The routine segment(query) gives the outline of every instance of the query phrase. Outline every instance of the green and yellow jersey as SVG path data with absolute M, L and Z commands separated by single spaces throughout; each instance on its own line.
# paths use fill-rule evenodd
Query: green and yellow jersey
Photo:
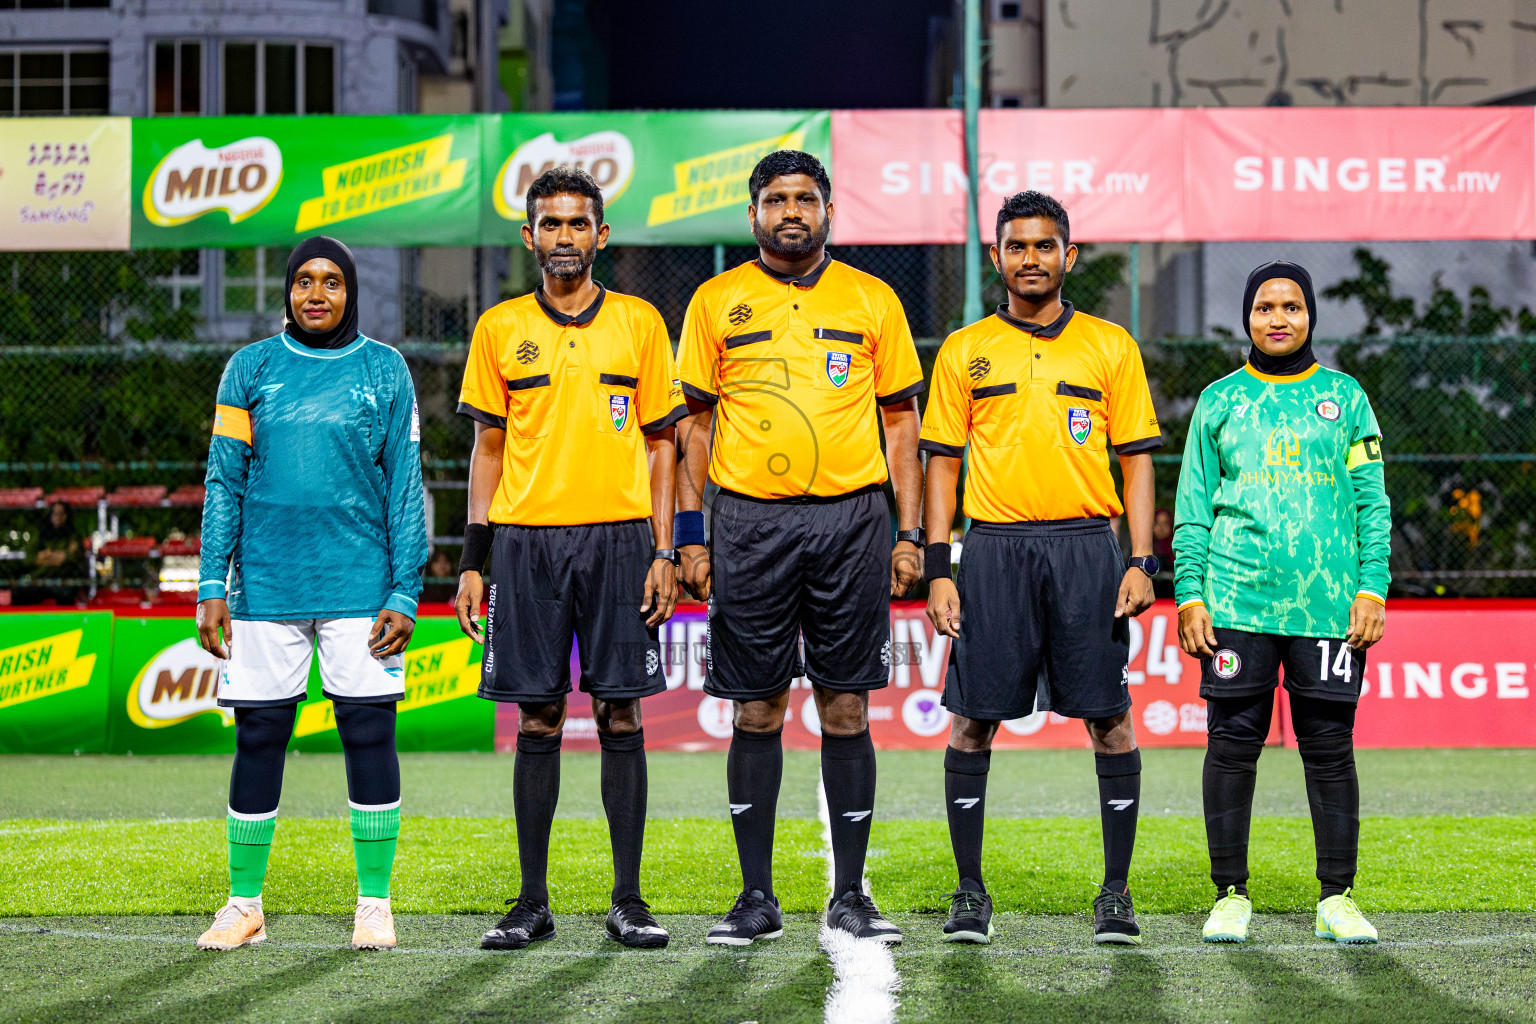
M 1390 509 L 1384 483 L 1380 429 L 1365 393 L 1351 376 L 1316 365 L 1296 377 L 1270 377 L 1247 365 L 1203 390 L 1191 420 L 1178 487 L 1175 537 L 1175 596 L 1180 608 L 1204 602 L 1216 627 L 1293 636 L 1342 638 L 1347 634 L 1349 609 L 1357 595 L 1384 603 L 1389 581 Z

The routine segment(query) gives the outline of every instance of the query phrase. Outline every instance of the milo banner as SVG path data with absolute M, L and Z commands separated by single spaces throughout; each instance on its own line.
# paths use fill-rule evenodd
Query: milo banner
M 536 175 L 556 165 L 571 164 L 587 169 L 601 187 L 614 245 L 678 245 L 750 242 L 747 181 L 753 167 L 766 153 L 786 148 L 807 150 L 831 166 L 829 111 L 719 111 L 651 113 L 608 112 L 504 115 L 485 119 L 483 166 L 489 179 L 481 209 L 483 244 L 519 244 L 518 231 L 526 220 L 525 193 Z
M 35 753 L 60 754 L 103 751 L 106 734 L 106 697 L 114 618 L 110 612 L 73 612 L 65 614 L 7 614 L 0 621 L 0 753 Z
M 357 246 L 475 245 L 478 241 L 480 119 L 475 117 L 385 116 L 309 118 L 287 117 L 153 118 L 135 120 L 133 131 L 133 244 L 135 248 L 233 247 L 292 244 L 301 237 L 325 233 Z
M 131 121 L 127 118 L 60 117 L 54 118 L 0 118 L 0 248 L 11 250 L 119 250 L 129 248 L 129 177 Z
M 189 753 L 232 753 L 236 744 L 233 711 L 217 706 L 216 695 L 221 663 L 198 646 L 194 621 L 189 618 L 125 618 L 118 620 L 113 651 L 106 748 L 113 753 L 156 754 Z M 460 633 L 453 619 L 425 618 L 419 621 L 405 657 L 405 699 L 398 704 L 397 741 L 400 750 L 491 750 L 495 708 L 475 696 L 480 674 L 480 649 Z M 340 751 L 332 704 L 322 696 L 317 657 L 311 667 L 306 701 L 300 705 L 291 748 L 307 752 Z M 233 627 L 238 644 L 240 623 Z

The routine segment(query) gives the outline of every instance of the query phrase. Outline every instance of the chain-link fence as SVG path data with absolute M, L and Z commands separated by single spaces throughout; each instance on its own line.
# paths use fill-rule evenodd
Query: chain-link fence
M 1371 396 L 1386 437 L 1388 487 L 1394 507 L 1393 568 L 1397 594 L 1536 595 L 1536 316 L 1514 302 L 1530 276 L 1531 252 L 1499 242 L 1497 251 L 1425 245 L 1417 247 L 1279 246 L 1085 246 L 1066 290 L 1077 308 L 1127 324 L 1139 318 L 1144 359 L 1169 444 L 1157 457 L 1159 504 L 1170 509 L 1187 422 L 1200 389 L 1240 365 L 1247 344 L 1234 336 L 1242 279 L 1258 263 L 1281 255 L 1319 266 L 1321 361 L 1355 375 Z M 212 282 L 197 269 L 214 258 L 224 268 L 245 265 L 227 254 L 136 252 L 0 255 L 0 600 L 67 599 L 104 582 L 173 592 L 194 577 L 200 485 L 217 383 L 225 361 L 242 342 L 273 333 L 269 296 L 205 295 L 206 288 L 250 289 L 252 278 L 235 276 Z M 471 424 L 454 414 L 468 337 L 480 304 L 469 286 L 456 295 L 434 291 L 405 274 L 394 297 L 401 337 L 389 339 L 407 355 L 419 395 L 425 473 L 432 498 L 432 533 L 446 546 L 462 531 Z M 889 281 L 903 301 L 926 367 L 962 315 L 962 250 L 952 246 L 836 247 L 837 258 Z M 611 288 L 644 296 L 658 306 L 675 338 L 693 290 L 713 274 L 756 255 L 746 247 L 609 248 L 601 254 L 595 272 Z M 535 268 L 525 252 L 499 253 L 503 296 L 531 289 Z M 72 507 L 63 524 L 46 525 L 45 500 L 58 495 Z M 987 309 L 1006 297 L 991 268 L 983 286 Z M 1138 290 L 1128 286 L 1139 257 Z

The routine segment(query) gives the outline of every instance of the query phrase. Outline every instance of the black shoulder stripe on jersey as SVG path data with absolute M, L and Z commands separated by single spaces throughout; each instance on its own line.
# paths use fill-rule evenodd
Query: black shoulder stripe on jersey
M 920 441 L 918 450 L 947 457 L 962 458 L 965 454 L 965 447 L 947 445 L 937 441 L 924 439 Z
M 814 329 L 814 337 L 818 339 L 838 341 L 859 345 L 863 345 L 864 337 L 862 333 L 819 327 Z
M 973 400 L 977 400 L 1017 393 L 1017 383 L 1008 383 L 975 388 L 971 389 L 971 396 Z
M 506 417 L 497 416 L 468 404 L 460 402 L 457 407 L 456 412 L 473 420 L 498 429 L 506 429 Z
M 765 330 L 732 336 L 725 339 L 725 348 L 730 349 L 749 344 L 771 340 L 772 336 L 772 330 Z
M 515 391 L 550 386 L 551 378 L 548 373 L 534 376 L 507 380 L 508 390 Z
M 890 406 L 908 400 L 923 392 L 927 386 L 924 381 L 920 380 L 915 383 L 894 393 L 884 396 L 877 396 L 876 401 L 878 406 Z
M 600 384 L 622 386 L 632 388 L 638 388 L 638 377 L 617 374 L 603 373 L 600 376 Z
M 1060 395 L 1081 398 L 1086 400 L 1103 402 L 1103 395 L 1101 391 L 1083 386 L 1074 385 L 1063 382 L 1058 382 L 1056 393 Z
M 1124 456 L 1152 451 L 1163 446 L 1163 440 L 1160 434 L 1120 444 L 1114 446 L 1117 455 Z

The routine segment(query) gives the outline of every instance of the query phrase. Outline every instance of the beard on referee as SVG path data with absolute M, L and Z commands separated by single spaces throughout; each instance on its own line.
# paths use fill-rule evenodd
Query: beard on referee
M 980 874 L 985 796 L 992 741 L 1001 722 L 1045 709 L 1085 721 L 1098 775 L 1105 869 L 1095 907 L 1095 943 L 1140 943 L 1128 881 L 1137 823 L 1141 765 L 1133 731 L 1126 669 L 1129 652 L 1128 620 L 1152 605 L 1153 451 L 1162 441 L 1136 341 L 1120 327 L 1076 311 L 1061 291 L 1076 258 L 1066 210 L 1055 199 L 1032 190 L 1007 198 L 999 211 L 991 257 L 1009 295 L 996 313 L 949 336 L 936 359 L 920 446 L 928 455 L 926 486 L 928 613 L 937 631 L 953 639 L 943 701 L 953 716 L 945 759 L 946 803 L 959 880 L 944 933 L 947 941 L 990 942 L 992 907 Z M 950 531 L 955 520 L 956 486 L 969 449 L 964 512 L 971 522 L 958 579 L 951 579 Z M 1133 555 L 1126 563 L 1109 523 L 1126 514 Z M 1118 457 L 1124 482 L 1123 505 L 1109 471 L 1109 447 Z
M 679 375 L 690 415 L 679 428 L 682 467 L 677 483 L 677 537 L 686 588 L 709 605 L 704 691 L 734 704 L 734 726 L 727 763 L 727 795 L 744 884 L 732 911 L 705 936 L 709 944 L 743 945 L 782 934 L 783 920 L 773 891 L 772 846 L 783 759 L 781 738 L 794 679 L 809 679 L 820 721 L 822 778 L 829 813 L 834 875 L 827 924 L 859 937 L 898 943 L 901 932 L 880 915 L 862 882 L 874 805 L 876 764 L 868 720 L 868 690 L 887 685 L 890 661 L 889 597 L 906 593 L 919 576 L 921 471 L 916 448 L 921 370 L 901 302 L 887 284 L 833 259 L 825 250 L 834 212 L 827 173 L 816 156 L 786 149 L 765 155 L 750 174 L 748 217 L 759 255 L 701 285 L 689 305 L 679 346 Z M 706 541 L 703 500 L 708 481 L 719 486 Z M 894 491 L 898 532 L 893 546 L 884 483 Z M 887 439 L 882 458 L 876 410 Z

